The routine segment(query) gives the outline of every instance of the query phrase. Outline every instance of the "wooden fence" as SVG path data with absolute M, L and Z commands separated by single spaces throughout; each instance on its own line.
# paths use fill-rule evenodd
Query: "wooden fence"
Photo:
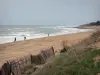
M 31 55 L 33 54 L 26 56 L 25 56 L 21 58 L 13 60 L 8 61 L 4 63 L 0 69 L 0 75 L 12 75 L 10 74 L 15 75 L 21 75 L 21 70 L 30 65 L 33 64 L 39 65 L 40 64 L 45 64 L 47 60 L 51 57 L 54 57 L 55 55 L 53 47 L 50 48 L 46 50 L 42 50 L 38 55 Z

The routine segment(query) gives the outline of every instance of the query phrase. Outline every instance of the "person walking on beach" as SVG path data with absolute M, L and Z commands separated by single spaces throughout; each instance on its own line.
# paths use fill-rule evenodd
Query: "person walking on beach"
M 24 37 L 24 40 L 26 40 L 26 37 Z
M 49 34 L 48 35 L 49 37 Z
M 14 42 L 16 42 L 16 36 L 14 39 Z

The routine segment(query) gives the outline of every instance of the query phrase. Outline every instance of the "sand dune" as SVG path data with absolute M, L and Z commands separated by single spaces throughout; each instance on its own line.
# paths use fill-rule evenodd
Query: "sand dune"
M 92 32 L 79 32 L 81 33 L 70 34 L 57 36 L 47 37 L 44 38 L 34 39 L 23 41 L 19 41 L 10 43 L 2 44 L 0 46 L 0 66 L 7 60 L 13 59 L 24 56 L 29 54 L 33 54 L 35 55 L 41 51 L 42 50 L 48 48 L 52 46 L 54 47 L 55 51 L 58 51 L 59 52 L 62 47 L 61 43 L 62 43 L 63 40 L 67 40 L 69 45 L 74 44 L 83 39 L 89 37 L 87 36 L 91 35 Z

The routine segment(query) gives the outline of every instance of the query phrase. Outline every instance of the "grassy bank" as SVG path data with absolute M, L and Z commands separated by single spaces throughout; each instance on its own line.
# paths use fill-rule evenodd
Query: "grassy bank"
M 100 62 L 95 63 L 95 61 L 96 60 L 92 59 L 98 55 L 100 55 L 100 49 L 96 50 L 95 50 L 87 52 L 87 54 L 85 54 L 85 56 L 78 59 L 80 61 L 75 60 L 77 59 L 73 57 L 73 58 L 68 57 L 66 54 L 67 53 L 61 53 L 55 60 L 52 64 L 49 64 L 39 72 L 38 71 L 37 75 L 95 75 L 100 72 Z

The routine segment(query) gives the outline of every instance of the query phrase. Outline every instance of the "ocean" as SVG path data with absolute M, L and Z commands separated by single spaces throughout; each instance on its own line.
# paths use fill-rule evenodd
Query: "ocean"
M 39 38 L 44 37 L 48 37 L 48 33 L 50 36 L 62 35 L 65 34 L 69 34 L 81 32 L 89 31 L 91 29 L 84 29 L 72 28 L 68 27 L 65 25 L 0 25 L 0 43 L 2 43 L 13 42 L 15 37 L 16 37 L 16 39 L 17 41 L 24 40 L 24 36 L 25 37 L 28 39 Z

